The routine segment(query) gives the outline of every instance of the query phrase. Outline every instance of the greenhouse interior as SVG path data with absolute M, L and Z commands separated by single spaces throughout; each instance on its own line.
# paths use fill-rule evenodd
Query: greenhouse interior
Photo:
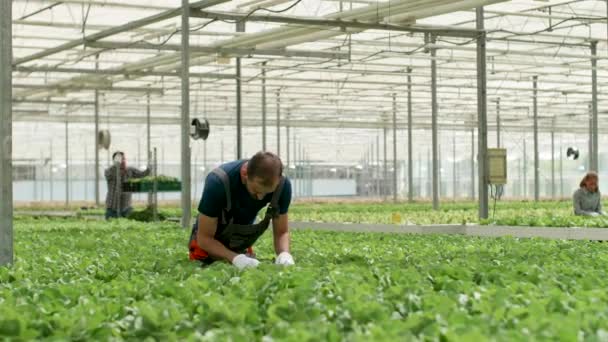
M 0 339 L 6 340 L 383 341 L 491 341 L 520 340 L 608 341 L 608 219 L 602 207 L 603 178 L 608 178 L 608 140 L 602 117 L 608 117 L 608 71 L 602 69 L 608 59 L 608 0 L 0 0 Z

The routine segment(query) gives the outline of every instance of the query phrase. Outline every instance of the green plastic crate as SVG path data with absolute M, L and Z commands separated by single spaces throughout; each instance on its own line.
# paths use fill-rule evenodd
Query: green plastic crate
M 123 191 L 128 192 L 136 193 L 143 192 L 149 192 L 153 190 L 154 184 L 153 182 L 143 182 L 133 183 L 127 182 L 123 184 Z M 182 187 L 182 182 L 157 182 L 157 192 L 177 192 L 181 191 Z

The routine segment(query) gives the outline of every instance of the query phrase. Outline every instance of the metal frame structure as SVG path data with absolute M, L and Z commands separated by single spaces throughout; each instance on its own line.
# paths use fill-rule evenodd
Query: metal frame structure
M 250 7 L 243 1 L 207 0 L 192 2 L 182 0 L 183 7 L 173 8 L 168 1 L 158 0 L 146 7 L 127 2 L 105 3 L 88 0 L 69 0 L 43 11 L 44 1 L 30 6 L 24 1 L 13 1 L 20 14 L 14 13 L 13 109 L 15 122 L 47 122 L 94 123 L 100 126 L 100 110 L 112 124 L 174 125 L 181 127 L 180 158 L 185 191 L 182 195 L 183 225 L 189 226 L 190 145 L 188 127 L 192 100 L 204 103 L 205 115 L 216 126 L 237 126 L 235 155 L 245 155 L 244 127 L 262 127 L 261 148 L 274 148 L 280 153 L 282 128 L 327 128 L 407 130 L 407 173 L 408 199 L 413 201 L 413 175 L 414 131 L 432 132 L 432 161 L 433 207 L 439 208 L 439 184 L 438 135 L 445 130 L 468 132 L 477 129 L 477 176 L 480 217 L 487 217 L 487 190 L 485 176 L 488 130 L 496 129 L 499 146 L 503 132 L 526 132 L 534 124 L 535 141 L 541 132 L 587 132 L 590 123 L 592 168 L 599 168 L 599 134 L 605 129 L 599 125 L 605 101 L 600 90 L 608 84 L 608 74 L 597 65 L 607 59 L 607 40 L 592 29 L 599 25 L 606 26 L 605 18 L 596 14 L 605 1 L 554 0 L 550 2 L 478 0 L 380 1 L 371 4 L 354 2 L 348 10 L 336 3 L 319 0 L 319 13 L 314 13 L 293 1 L 294 8 L 284 13 L 268 14 Z M 96 17 L 68 20 L 69 8 L 89 5 Z M 276 119 L 266 118 L 266 94 L 276 94 Z M 532 118 L 521 99 L 533 92 L 536 111 Z M 102 18 L 118 13 L 124 14 L 123 24 L 108 26 Z M 276 126 L 276 146 L 266 146 L 267 127 Z M 488 120 L 487 103 L 496 101 L 497 120 Z M 393 168 L 397 173 L 397 143 L 400 134 L 393 134 Z M 538 200 L 538 147 L 535 143 L 535 196 Z M 306 149 L 316 159 L 324 159 L 324 150 Z M 96 179 L 99 171 L 99 156 L 96 152 Z M 589 102 L 591 106 L 591 121 L 587 122 Z M 536 76 L 543 82 L 530 86 Z M 277 13 L 285 4 L 270 8 Z M 305 142 L 299 132 L 298 143 Z M 62 109 L 69 105 L 69 114 Z
M 13 220 L 12 155 L 12 78 L 10 65 L 12 60 L 12 47 L 11 43 L 12 31 L 12 1 L 1 1 L 0 4 L 0 266 L 13 263 Z

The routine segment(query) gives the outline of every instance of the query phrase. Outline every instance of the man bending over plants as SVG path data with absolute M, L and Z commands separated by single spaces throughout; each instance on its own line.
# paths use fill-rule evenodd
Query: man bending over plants
M 240 160 L 221 165 L 207 176 L 202 196 L 198 209 L 198 217 L 192 229 L 189 246 L 189 260 L 198 260 L 207 265 L 218 260 L 228 261 L 240 269 L 257 266 L 259 262 L 255 257 L 252 246 L 267 229 L 272 220 L 275 251 L 277 255 L 276 264 L 285 265 L 294 265 L 294 260 L 289 251 L 288 210 L 291 202 L 292 190 L 290 180 L 282 176 L 283 166 L 278 156 L 269 152 L 259 152 L 248 160 Z M 268 205 L 263 221 L 253 224 L 259 211 Z

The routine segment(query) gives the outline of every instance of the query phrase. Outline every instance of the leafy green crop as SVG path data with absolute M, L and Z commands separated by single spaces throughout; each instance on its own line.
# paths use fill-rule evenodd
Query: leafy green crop
M 574 216 L 570 201 L 562 202 L 506 202 L 498 203 L 495 215 L 491 212 L 491 219 L 479 221 L 478 216 L 477 204 L 472 202 L 456 203 L 443 203 L 438 211 L 432 210 L 431 204 L 426 203 L 400 204 L 296 204 L 290 210 L 290 219 L 295 221 L 316 222 L 374 223 L 389 224 L 395 223 L 406 224 L 453 224 L 480 223 L 486 225 L 497 225 L 547 227 L 608 227 L 608 218 L 594 218 Z M 398 214 L 399 222 L 393 222 L 393 214 Z
M 608 228 L 608 217 L 593 218 L 574 216 L 571 201 L 551 202 L 499 202 L 495 214 L 490 213 L 490 219 L 479 222 L 477 204 L 473 202 L 450 202 L 442 203 L 439 211 L 433 211 L 431 203 L 356 203 L 295 203 L 290 207 L 289 216 L 291 221 L 314 222 L 325 222 L 399 224 L 415 224 L 419 225 L 479 223 L 485 225 L 529 226 L 540 227 L 589 227 Z M 181 217 L 181 209 L 176 207 L 161 207 L 158 212 L 167 217 Z M 91 215 L 103 215 L 103 210 L 86 210 L 81 212 L 82 216 Z M 399 218 L 398 223 L 393 221 L 393 214 L 398 214 Z M 192 211 L 194 217 L 197 213 L 196 206 Z
M 127 217 L 128 219 L 137 221 L 146 222 L 153 222 L 154 220 L 154 216 L 153 212 L 152 207 L 148 206 L 143 210 L 135 210 L 130 213 Z M 166 216 L 162 213 L 161 212 L 157 212 L 157 220 L 162 221 L 166 220 Z
M 259 268 L 242 272 L 225 263 L 217 263 L 207 268 L 201 268 L 187 260 L 186 244 L 189 233 L 172 224 L 147 224 L 124 220 L 102 222 L 37 220 L 19 219 L 16 228 L 16 264 L 11 268 L 0 268 L 0 338 L 70 340 L 146 339 L 223 341 L 228 340 L 322 341 L 485 340 L 605 340 L 608 333 L 608 245 L 583 241 L 567 241 L 469 238 L 458 236 L 423 236 L 292 231 L 292 250 L 298 264 L 290 269 L 272 265 L 272 238 L 267 233 L 255 247 L 262 264 Z

